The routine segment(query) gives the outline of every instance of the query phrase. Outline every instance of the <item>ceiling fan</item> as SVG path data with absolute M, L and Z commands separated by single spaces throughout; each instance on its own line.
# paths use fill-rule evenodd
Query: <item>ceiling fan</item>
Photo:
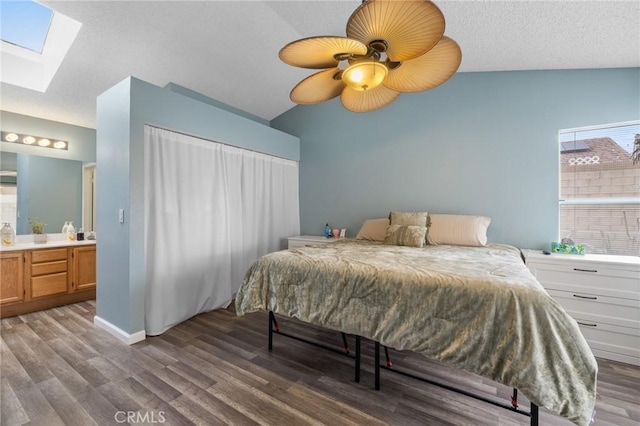
M 314 69 L 326 69 L 311 75 L 296 85 L 290 93 L 291 101 L 300 104 L 315 104 L 329 100 L 339 95 L 343 106 L 350 111 L 366 112 L 381 108 L 391 103 L 403 92 L 416 92 L 431 89 L 447 81 L 457 70 L 461 62 L 461 51 L 457 43 L 444 35 L 445 19 L 439 8 L 429 0 L 364 0 L 348 20 L 346 30 L 347 37 L 331 36 L 320 36 L 301 39 L 288 44 L 279 51 L 281 61 L 293 66 Z M 341 62 L 345 63 L 344 68 L 339 67 Z

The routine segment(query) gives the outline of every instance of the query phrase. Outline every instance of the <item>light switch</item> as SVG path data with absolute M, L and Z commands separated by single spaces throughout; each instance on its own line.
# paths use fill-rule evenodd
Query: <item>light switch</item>
M 119 221 L 120 223 L 124 223 L 124 209 L 119 209 Z

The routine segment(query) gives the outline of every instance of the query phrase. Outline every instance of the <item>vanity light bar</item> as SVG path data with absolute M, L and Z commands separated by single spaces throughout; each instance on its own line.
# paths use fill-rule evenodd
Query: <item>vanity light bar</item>
M 17 144 L 30 145 L 61 150 L 68 150 L 68 141 L 61 140 L 23 134 L 1 131 L 1 137 L 3 142 L 15 143 Z

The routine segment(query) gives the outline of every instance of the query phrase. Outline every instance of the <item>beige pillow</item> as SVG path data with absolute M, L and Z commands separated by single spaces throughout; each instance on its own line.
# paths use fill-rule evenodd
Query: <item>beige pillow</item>
M 467 246 L 484 246 L 488 243 L 486 233 L 492 218 L 481 216 L 431 214 L 429 216 L 430 220 L 430 226 L 427 238 L 429 244 L 434 245 L 439 245 L 443 244 Z
M 389 225 L 389 218 L 381 218 L 379 219 L 374 219 L 366 220 L 363 224 L 361 228 L 356 237 L 356 239 L 361 240 L 384 241 L 387 229 Z
M 389 217 L 390 225 L 419 226 L 427 227 L 428 216 L 428 212 L 399 212 L 391 211 Z
M 415 247 L 423 247 L 427 229 L 425 226 L 390 225 L 387 229 L 384 241 L 384 245 L 393 245 Z

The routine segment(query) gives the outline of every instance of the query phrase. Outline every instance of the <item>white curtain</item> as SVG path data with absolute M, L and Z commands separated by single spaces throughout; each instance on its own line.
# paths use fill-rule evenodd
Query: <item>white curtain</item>
M 199 313 L 226 306 L 235 294 L 248 267 L 261 255 L 280 249 L 284 239 L 299 232 L 298 162 L 253 152 L 145 125 L 145 249 L 146 271 L 145 327 L 146 335 L 158 335 L 175 325 Z

